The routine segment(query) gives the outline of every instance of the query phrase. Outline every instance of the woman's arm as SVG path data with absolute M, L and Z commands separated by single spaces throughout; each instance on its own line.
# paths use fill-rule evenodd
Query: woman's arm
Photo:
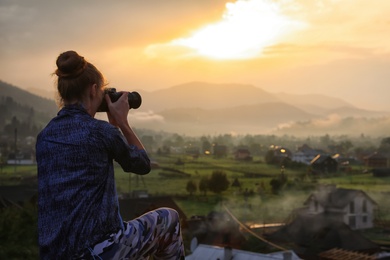
M 112 103 L 111 100 L 107 94 L 105 96 L 106 101 L 108 105 L 109 110 L 107 113 L 109 121 L 113 126 L 119 127 L 128 143 L 129 144 L 134 145 L 140 149 L 145 150 L 145 148 L 134 131 L 133 130 L 130 125 L 127 118 L 129 110 L 128 97 L 128 92 L 123 92 L 120 98 L 116 102 Z

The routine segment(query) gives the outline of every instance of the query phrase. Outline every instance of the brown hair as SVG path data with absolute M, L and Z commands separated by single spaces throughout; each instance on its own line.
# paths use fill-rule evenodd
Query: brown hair
M 59 102 L 61 106 L 67 101 L 74 100 L 81 100 L 87 87 L 92 84 L 96 84 L 100 87 L 103 87 L 105 83 L 105 80 L 101 72 L 92 64 L 88 62 L 81 56 L 75 51 L 67 51 L 60 54 L 58 57 L 56 62 L 57 68 L 54 74 L 58 76 L 57 83 L 57 88 L 59 96 Z

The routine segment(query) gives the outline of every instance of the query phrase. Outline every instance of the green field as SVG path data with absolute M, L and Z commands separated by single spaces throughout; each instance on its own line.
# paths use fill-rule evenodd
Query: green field
M 196 215 L 204 215 L 213 210 L 221 209 L 222 202 L 229 207 L 234 214 L 241 219 L 249 222 L 256 221 L 267 222 L 284 221 L 294 208 L 302 207 L 305 200 L 319 183 L 334 184 L 340 187 L 363 190 L 377 202 L 380 208 L 381 218 L 390 219 L 390 207 L 387 202 L 387 194 L 390 190 L 390 178 L 376 178 L 357 169 L 352 176 L 344 173 L 338 173 L 331 176 L 322 176 L 318 178 L 312 178 L 307 175 L 307 168 L 297 170 L 285 168 L 284 173 L 288 180 L 286 184 L 277 195 L 272 193 L 270 182 L 272 178 L 278 178 L 281 173 L 280 167 L 269 165 L 263 162 L 263 158 L 256 158 L 252 161 L 241 162 L 230 158 L 216 159 L 212 157 L 203 156 L 198 158 L 186 155 L 172 155 L 164 156 L 152 155 L 153 161 L 157 162 L 159 167 L 152 170 L 148 175 L 140 176 L 123 172 L 118 165 L 115 169 L 115 174 L 118 192 L 127 194 L 137 190 L 147 190 L 150 196 L 170 195 L 175 196 L 177 204 L 183 209 L 187 216 Z M 191 197 L 186 190 L 186 185 L 189 180 L 199 183 L 200 179 L 205 176 L 210 176 L 214 170 L 224 171 L 231 184 L 236 178 L 241 183 L 241 188 L 231 186 L 219 196 L 207 191 L 206 195 L 197 190 Z M 0 172 L 0 185 L 12 185 L 25 184 L 36 185 L 36 166 L 3 166 Z M 243 191 L 247 191 L 246 196 Z
M 184 155 L 172 155 L 168 156 L 154 156 L 152 160 L 157 162 L 159 167 L 152 170 L 148 175 L 140 176 L 123 172 L 118 165 L 114 168 L 118 193 L 127 194 L 139 190 L 147 190 L 150 196 L 172 195 L 178 205 L 188 217 L 195 215 L 206 215 L 212 211 L 221 211 L 227 208 L 241 223 L 249 224 L 281 223 L 287 221 L 295 209 L 300 208 L 318 184 L 333 184 L 339 187 L 363 190 L 376 201 L 379 207 L 376 218 L 384 223 L 390 223 L 390 206 L 388 202 L 388 197 L 390 189 L 390 178 L 377 178 L 363 172 L 360 168 L 354 169 L 353 174 L 337 173 L 332 176 L 318 176 L 314 178 L 308 175 L 308 168 L 293 169 L 285 168 L 283 172 L 288 180 L 276 195 L 272 192 L 270 181 L 274 178 L 279 178 L 282 172 L 280 167 L 269 165 L 263 162 L 262 158 L 256 158 L 252 161 L 242 162 L 236 161 L 231 158 L 216 159 L 211 157 L 203 157 L 195 158 Z M 36 233 L 36 209 L 28 208 L 21 211 L 17 208 L 11 208 L 0 214 L 1 232 L 3 236 L 0 240 L 5 245 L 0 247 L 0 258 L 12 256 L 19 259 L 33 259 L 37 258 Z M 0 186 L 7 186 L 7 191 L 18 197 L 17 189 L 13 189 L 12 186 L 37 187 L 36 165 L 31 166 L 3 166 L 0 170 Z M 205 194 L 197 190 L 191 197 L 186 189 L 187 182 L 191 180 L 198 184 L 202 177 L 209 176 L 216 170 L 225 172 L 230 184 L 237 178 L 242 187 L 234 187 L 230 185 L 228 189 L 219 195 L 209 191 Z M 389 243 L 383 228 L 375 228 L 364 231 L 364 235 L 383 244 Z M 29 232 L 28 236 L 18 234 Z M 189 247 L 188 240 L 185 245 Z M 31 227 L 26 231 L 25 227 Z M 25 238 L 22 242 L 21 237 Z

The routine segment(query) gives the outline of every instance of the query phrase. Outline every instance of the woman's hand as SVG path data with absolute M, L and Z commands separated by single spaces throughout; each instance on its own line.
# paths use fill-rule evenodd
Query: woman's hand
M 120 98 L 116 102 L 112 103 L 110 98 L 108 94 L 104 95 L 108 106 L 108 110 L 107 114 L 110 123 L 115 126 L 120 128 L 122 132 L 128 143 L 136 146 L 140 149 L 145 150 L 145 148 L 131 127 L 128 122 L 127 117 L 129 110 L 128 96 L 129 92 L 123 92 Z
M 128 96 L 129 92 L 122 92 L 121 96 L 116 102 L 112 102 L 108 94 L 105 94 L 105 98 L 107 103 L 108 108 L 108 112 L 107 113 L 108 119 L 111 124 L 120 128 L 128 124 L 127 118 L 129 110 Z

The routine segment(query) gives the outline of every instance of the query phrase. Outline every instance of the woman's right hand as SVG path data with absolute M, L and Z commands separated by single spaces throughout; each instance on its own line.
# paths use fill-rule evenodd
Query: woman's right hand
M 108 112 L 107 113 L 108 119 L 111 124 L 120 128 L 122 127 L 120 126 L 128 125 L 128 121 L 127 118 L 129 110 L 128 96 L 129 92 L 122 92 L 122 94 L 119 99 L 115 102 L 112 102 L 108 94 L 105 94 L 105 98 L 107 103 L 108 108 Z

